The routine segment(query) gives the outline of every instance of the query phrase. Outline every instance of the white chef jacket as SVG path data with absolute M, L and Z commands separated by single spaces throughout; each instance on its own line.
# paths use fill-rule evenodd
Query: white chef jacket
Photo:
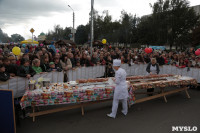
M 116 85 L 114 93 L 114 99 L 124 99 L 128 98 L 128 92 L 126 80 L 126 75 L 127 75 L 125 70 L 121 68 L 120 68 L 116 71 L 115 76 L 115 81 Z

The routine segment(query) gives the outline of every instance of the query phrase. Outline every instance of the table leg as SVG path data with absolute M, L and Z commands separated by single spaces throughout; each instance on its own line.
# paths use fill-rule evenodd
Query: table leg
M 163 96 L 166 103 L 167 103 L 167 100 L 165 95 Z M 164 88 L 161 88 L 161 92 L 164 93 Z
M 131 108 L 131 104 L 130 106 L 129 101 L 127 101 L 128 107 L 129 108 Z
M 190 96 L 187 90 L 189 88 L 186 88 L 185 91 L 188 99 L 190 99 Z
M 35 122 L 35 106 L 33 106 L 33 122 Z
M 82 104 L 81 107 L 82 116 L 84 116 L 84 109 Z

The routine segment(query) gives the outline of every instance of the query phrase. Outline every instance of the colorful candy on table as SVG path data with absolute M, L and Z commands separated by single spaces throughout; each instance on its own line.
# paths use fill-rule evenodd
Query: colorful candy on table
M 86 84 L 84 83 L 79 83 L 72 81 L 71 82 L 65 83 L 53 83 L 48 87 L 43 87 L 39 89 L 31 90 L 26 91 L 26 92 L 21 100 L 21 107 L 24 108 L 30 106 L 39 106 L 50 105 L 65 104 L 76 103 L 94 101 L 102 100 L 111 99 L 113 96 L 115 85 L 110 85 L 106 82 L 91 82 Z M 135 99 L 134 95 L 132 91 L 132 87 L 128 81 L 129 87 L 129 104 L 131 105 L 133 104 Z

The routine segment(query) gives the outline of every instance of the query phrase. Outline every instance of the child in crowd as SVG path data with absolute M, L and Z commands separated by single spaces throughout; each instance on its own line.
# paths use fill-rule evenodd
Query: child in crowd
M 0 81 L 8 81 L 6 80 L 10 79 L 10 74 L 9 73 L 5 71 L 5 66 L 2 64 L 0 64 Z
M 25 77 L 29 79 L 31 78 L 29 77 L 33 77 L 36 73 L 32 68 L 30 65 L 30 63 L 28 59 L 24 59 L 23 63 L 19 68 L 17 75 L 21 77 Z
M 33 67 L 33 69 L 36 73 L 37 74 L 42 74 L 43 72 L 42 73 L 42 68 L 40 66 L 40 60 L 38 59 L 34 59 L 32 63 L 33 63 L 32 69 Z
M 49 72 L 54 71 L 62 72 L 61 71 L 63 70 L 59 68 L 56 68 L 55 64 L 53 63 L 55 62 L 50 62 L 49 65 L 50 67 Z

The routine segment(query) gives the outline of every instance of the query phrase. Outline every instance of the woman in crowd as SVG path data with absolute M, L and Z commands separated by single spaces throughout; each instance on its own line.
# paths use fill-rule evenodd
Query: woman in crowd
M 70 60 L 66 54 L 63 54 L 61 58 L 60 65 L 61 63 L 62 68 L 64 71 L 64 82 L 67 82 L 68 80 L 67 75 L 67 71 L 72 68 L 71 60 Z
M 41 67 L 43 72 L 50 72 L 49 59 L 49 57 L 47 56 L 45 56 L 42 61 L 40 67 Z
M 94 66 L 94 65 L 91 60 L 91 58 L 88 54 L 87 59 L 86 65 L 87 67 L 90 66 Z
M 82 66 L 86 66 L 87 60 L 87 56 L 84 52 L 80 61 L 81 65 Z
M 102 54 L 100 57 L 100 64 L 102 65 L 106 65 L 106 61 L 104 59 Z
M 160 71 L 159 66 L 157 63 L 156 59 L 154 58 L 152 58 L 151 61 L 147 66 L 146 70 L 150 76 L 151 75 L 159 74 Z M 147 89 L 147 92 L 150 93 L 152 93 L 148 95 L 151 96 L 152 96 L 152 94 L 154 90 L 154 88 L 150 88 L 152 89 Z

